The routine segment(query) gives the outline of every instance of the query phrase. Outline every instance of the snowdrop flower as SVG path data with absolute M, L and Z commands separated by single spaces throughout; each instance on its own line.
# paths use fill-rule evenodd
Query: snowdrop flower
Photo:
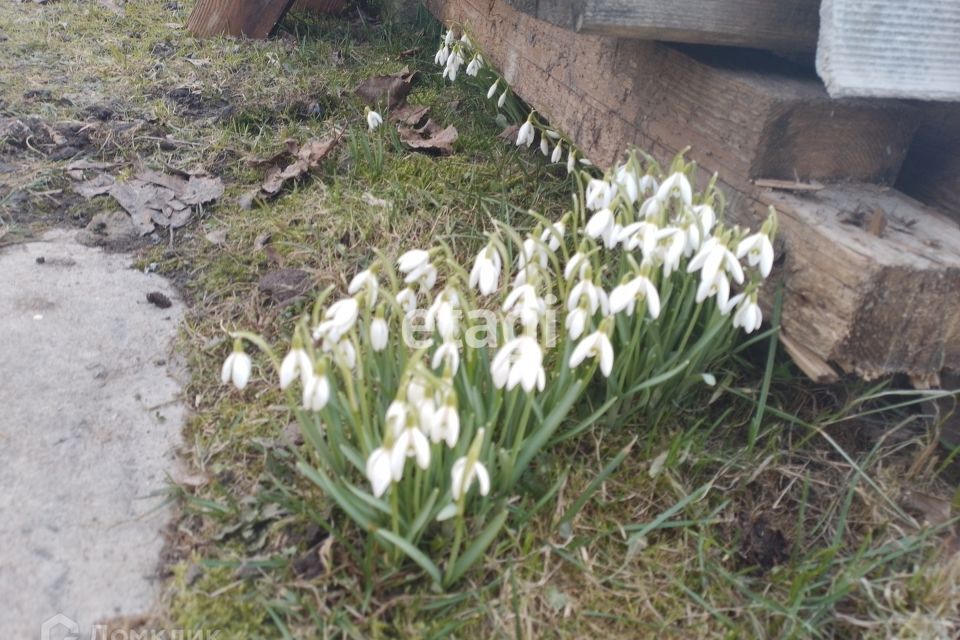
M 578 343 L 570 357 L 569 368 L 576 368 L 588 357 L 599 359 L 601 372 L 608 378 L 612 370 L 614 355 L 612 345 L 605 331 L 599 330 L 586 337 Z
M 663 271 L 664 277 L 669 277 L 673 272 L 679 268 L 680 261 L 683 256 L 687 240 L 687 236 L 684 230 L 674 227 L 667 227 L 656 232 L 653 236 L 657 246 L 656 253 L 663 263 Z
M 307 352 L 301 347 L 295 346 L 286 355 L 281 363 L 279 374 L 280 389 L 285 390 L 293 381 L 296 377 L 300 376 L 304 385 L 313 370 L 313 364 Z
M 370 309 L 376 304 L 379 288 L 378 280 L 371 270 L 367 269 L 356 274 L 352 279 L 348 287 L 348 293 L 354 296 L 363 291 L 366 295 L 366 301 Z
M 430 463 L 430 445 L 426 436 L 420 429 L 413 426 L 407 426 L 400 431 L 393 444 L 390 454 L 391 471 L 394 480 L 399 481 L 402 477 L 406 457 L 415 457 L 417 466 L 424 470 L 428 468 Z
M 446 61 L 446 64 L 442 76 L 448 78 L 451 82 L 455 81 L 460 67 L 463 64 L 464 60 L 460 51 L 455 47 L 451 52 Z
M 499 85 L 499 78 L 497 78 L 488 90 L 486 95 L 487 99 L 491 99 L 495 95 Z
M 388 344 L 389 332 L 389 328 L 387 323 L 383 317 L 377 316 L 371 321 L 370 330 L 370 342 L 372 349 L 376 352 L 380 352 L 384 350 Z
M 430 289 L 434 286 L 437 276 L 437 271 L 430 261 L 429 251 L 421 250 L 410 250 L 400 256 L 397 262 L 399 270 L 405 275 L 404 281 L 407 285 L 418 281 L 424 289 Z
M 727 305 L 729 300 L 730 286 L 726 273 L 723 271 L 716 271 L 712 280 L 702 280 L 697 290 L 695 299 L 697 303 L 701 303 L 709 297 L 716 296 L 718 306 L 722 309 Z
M 409 318 L 417 309 L 417 296 L 413 289 L 408 287 L 401 290 L 396 296 L 396 300 L 403 310 L 404 314 Z
M 449 400 L 434 413 L 432 422 L 430 425 L 430 438 L 433 443 L 445 442 L 450 449 L 456 446 L 460 431 L 460 424 L 458 412 L 454 403 Z
M 474 264 L 469 276 L 469 286 L 472 288 L 476 287 L 482 295 L 491 295 L 497 288 L 502 265 L 502 259 L 496 247 L 491 243 L 477 254 Z
M 337 364 L 343 366 L 350 370 L 354 369 L 356 362 L 356 351 L 352 343 L 349 339 L 345 339 L 333 344 L 328 351 L 332 351 Z
M 433 331 L 435 327 L 443 340 L 448 341 L 454 339 L 458 324 L 457 320 L 459 303 L 459 297 L 455 290 L 447 288 L 438 296 L 427 312 L 425 319 L 425 328 L 429 331 Z
M 557 143 L 553 150 L 550 158 L 550 162 L 555 164 L 559 162 L 562 158 L 563 148 L 561 143 Z
M 625 192 L 630 203 L 635 203 L 639 197 L 640 189 L 638 179 L 635 172 L 627 165 L 621 165 L 616 172 L 614 180 Z
M 663 209 L 663 202 L 655 196 L 653 196 L 644 201 L 639 210 L 639 217 L 647 219 L 659 217 Z
M 591 314 L 595 313 L 598 309 L 602 310 L 605 315 L 608 311 L 609 307 L 607 294 L 603 289 L 589 280 L 583 279 L 578 282 L 570 291 L 567 301 L 568 310 L 572 310 L 580 306 L 585 306 L 581 303 L 586 302 L 586 308 L 588 308 Z
M 366 462 L 366 475 L 371 484 L 374 496 L 378 498 L 382 496 L 390 485 L 392 480 L 392 472 L 390 451 L 382 446 L 372 451 Z
M 710 234 L 717 221 L 717 216 L 712 206 L 705 204 L 693 206 L 692 209 L 693 213 L 697 220 L 702 231 L 705 236 Z
M 585 204 L 590 210 L 597 211 L 603 209 L 609 208 L 616 194 L 615 187 L 604 180 L 598 179 L 591 179 L 587 185 L 585 193 Z
M 451 493 L 454 501 L 458 501 L 469 489 L 475 479 L 479 486 L 479 492 L 483 497 L 488 494 L 490 487 L 490 480 L 488 472 L 484 465 L 478 461 L 474 461 L 471 465 L 468 457 L 461 457 L 454 462 L 451 473 Z
M 576 165 L 576 159 L 575 154 L 572 147 L 569 149 L 568 156 L 566 166 L 567 174 L 572 173 Z
M 369 131 L 373 131 L 381 125 L 383 121 L 382 116 L 378 112 L 368 109 L 366 115 L 366 119 Z
M 472 42 L 469 38 L 465 32 L 461 36 L 460 41 L 465 45 L 470 48 L 474 47 L 473 46 Z
M 498 108 L 502 108 L 504 105 L 507 98 L 508 93 L 508 89 L 505 89 L 503 93 L 501 95 L 497 102 Z
M 530 336 L 521 336 L 506 343 L 495 356 L 491 364 L 491 372 L 494 384 L 498 388 L 514 389 L 518 384 L 528 393 L 532 392 L 535 387 L 542 391 L 545 384 L 545 372 L 542 365 L 543 354 L 539 344 L 536 339 Z
M 308 376 L 303 386 L 302 405 L 305 410 L 312 411 L 320 411 L 325 407 L 329 399 L 330 393 L 330 389 L 329 382 L 325 374 L 321 372 L 315 372 Z
M 657 289 L 649 279 L 641 274 L 614 288 L 610 294 L 609 302 L 611 313 L 618 313 L 625 310 L 628 316 L 633 315 L 636 301 L 645 301 L 651 319 L 656 319 L 660 312 L 660 299 Z
M 541 243 L 547 246 L 550 251 L 556 251 L 560 248 L 562 239 L 565 231 L 565 226 L 563 222 L 556 222 L 542 232 L 540 239 Z
M 592 314 L 588 313 L 587 309 L 582 307 L 578 307 L 567 314 L 564 325 L 568 332 L 569 338 L 576 340 L 582 335 L 586 327 L 587 321 Z
M 529 118 L 520 127 L 517 133 L 516 146 L 530 146 L 534 140 L 535 134 L 533 124 Z
M 546 304 L 538 295 L 534 287 L 529 284 L 523 284 L 514 288 L 504 301 L 502 309 L 508 315 L 519 317 L 522 325 L 529 331 L 534 331 L 539 323 L 540 318 L 546 314 Z
M 616 240 L 622 243 L 624 248 L 631 252 L 641 247 L 644 257 L 651 257 L 656 249 L 658 226 L 650 222 L 643 221 L 630 224 L 622 228 Z
M 742 327 L 747 334 L 751 333 L 760 327 L 762 323 L 762 312 L 756 300 L 756 295 L 754 292 L 750 297 L 746 297 L 741 301 L 732 321 L 733 327 Z
M 341 337 L 351 329 L 358 318 L 359 306 L 356 298 L 344 298 L 331 305 L 327 310 L 324 316 L 325 320 L 318 325 L 314 332 L 314 338 L 318 340 L 322 338 L 335 342 L 339 341 Z
M 615 247 L 620 231 L 613 213 L 609 208 L 602 208 L 591 216 L 586 225 L 584 230 L 587 236 L 596 239 L 601 239 L 605 247 L 609 249 Z
M 444 365 L 449 367 L 451 374 L 456 374 L 459 366 L 459 352 L 457 343 L 450 341 L 442 344 L 435 352 L 431 361 L 431 367 L 434 369 L 439 369 Z
M 580 279 L 584 279 L 590 267 L 589 258 L 584 254 L 578 251 L 572 256 L 571 256 L 564 269 L 564 278 L 570 282 L 575 274 Z
M 528 267 L 532 267 L 534 271 L 538 268 L 541 270 L 546 270 L 549 263 L 549 257 L 547 252 L 543 245 L 539 243 L 532 237 L 528 236 L 524 241 L 517 259 L 517 275 L 514 281 L 514 286 L 518 287 L 527 283 L 528 279 Z
M 481 56 L 477 53 L 471 60 L 467 67 L 466 72 L 467 76 L 476 77 L 479 71 L 483 65 L 483 61 Z
M 686 175 L 680 171 L 671 175 L 661 184 L 656 193 L 656 198 L 663 202 L 669 201 L 673 197 L 679 198 L 684 205 L 688 206 L 692 206 L 692 189 L 689 181 Z
M 647 174 L 642 176 L 638 180 L 638 186 L 640 194 L 645 195 L 655 193 L 659 187 L 658 181 L 652 176 Z
M 747 256 L 748 264 L 755 267 L 759 265 L 759 269 L 761 274 L 764 278 L 768 277 L 772 269 L 774 257 L 774 252 L 772 244 L 766 233 L 758 232 L 743 239 L 738 245 L 736 251 L 736 257 L 741 258 Z
M 449 48 L 445 45 L 442 45 L 435 55 L 434 60 L 436 64 L 441 66 L 445 65 L 448 59 L 450 52 Z
M 443 42 L 444 46 L 449 47 L 455 42 L 456 38 L 454 32 L 451 30 L 449 30 L 445 33 Z
M 237 340 L 234 346 L 234 350 L 225 360 L 222 366 L 221 373 L 221 380 L 223 384 L 233 383 L 238 390 L 243 390 L 248 383 L 252 367 L 252 362 L 249 356 L 243 351 L 241 343 Z
M 726 245 L 717 237 L 711 237 L 704 243 L 688 265 L 687 272 L 692 273 L 700 269 L 702 282 L 712 282 L 716 273 L 721 270 L 725 270 L 738 283 L 742 283 L 744 279 L 744 273 L 736 255 L 728 249 Z
M 542 155 L 545 157 L 549 156 L 551 152 L 548 138 L 544 135 L 541 135 L 540 148 Z

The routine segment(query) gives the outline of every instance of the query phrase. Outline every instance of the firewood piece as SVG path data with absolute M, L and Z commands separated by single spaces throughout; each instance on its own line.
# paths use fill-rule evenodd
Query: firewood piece
M 187 27 L 196 37 L 207 37 L 226 35 L 256 39 L 266 38 L 287 12 L 294 0 L 198 0 L 188 20 Z

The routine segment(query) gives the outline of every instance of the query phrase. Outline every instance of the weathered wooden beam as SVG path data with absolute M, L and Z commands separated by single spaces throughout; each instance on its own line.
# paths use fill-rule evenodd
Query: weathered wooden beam
M 914 98 L 926 100 L 960 100 L 960 2 L 951 0 L 823 0 L 821 7 L 821 26 L 817 57 L 817 69 L 831 96 L 841 96 Z
M 786 259 L 783 270 L 787 278 L 783 329 L 788 341 L 806 354 L 805 372 L 823 378 L 829 362 L 868 377 L 897 372 L 924 374 L 960 366 L 960 332 L 945 312 L 960 312 L 960 236 L 955 225 L 897 192 L 869 185 L 828 186 L 817 192 L 795 195 L 754 186 L 752 178 L 882 181 L 895 179 L 918 120 L 914 109 L 898 102 L 830 100 L 817 81 L 777 68 L 760 69 L 748 61 L 716 58 L 714 52 L 682 50 L 654 43 L 575 34 L 516 11 L 501 0 L 427 0 L 432 11 L 445 22 L 464 26 L 519 94 L 578 143 L 598 165 L 608 166 L 633 144 L 666 161 L 688 145 L 704 176 L 717 170 L 728 197 L 728 219 L 753 226 L 771 203 L 779 207 Z M 857 222 L 881 214 L 889 225 L 879 238 Z
M 578 31 L 602 35 L 677 42 L 791 50 L 816 50 L 819 24 L 819 0 L 585 0 L 585 6 L 578 20 Z
M 187 29 L 197 37 L 207 37 L 226 35 L 256 39 L 266 38 L 290 8 L 294 0 L 198 0 L 187 22 Z

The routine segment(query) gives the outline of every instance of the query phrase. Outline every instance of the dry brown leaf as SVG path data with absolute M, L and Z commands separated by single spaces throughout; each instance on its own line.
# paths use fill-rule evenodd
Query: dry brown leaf
M 510 125 L 503 130 L 499 135 L 498 133 L 498 138 L 503 139 L 515 145 L 519 130 L 519 125 Z
M 317 140 L 313 139 L 300 146 L 291 140 L 286 141 L 288 153 L 293 156 L 294 161 L 282 169 L 277 164 L 268 170 L 261 186 L 261 192 L 272 196 L 279 192 L 288 180 L 298 179 L 308 172 L 314 171 L 339 142 L 339 136 Z M 274 157 L 284 157 L 284 153 Z M 253 198 L 249 200 L 252 207 Z
M 398 128 L 399 138 L 412 149 L 429 153 L 444 155 L 449 155 L 453 153 L 453 143 L 458 139 L 458 130 L 452 125 L 441 129 L 439 125 L 429 119 L 421 128 L 413 128 L 402 126 Z
M 103 194 L 108 193 L 115 184 L 115 179 L 111 175 L 102 173 L 89 180 L 76 184 L 73 188 L 75 192 L 88 199 Z
M 408 126 L 415 127 L 419 125 L 430 110 L 430 106 L 403 104 L 403 105 L 389 113 L 389 120 Z
M 355 92 L 363 101 L 372 107 L 378 108 L 384 105 L 389 109 L 397 108 L 404 102 L 411 89 L 412 82 L 417 72 L 411 72 L 407 66 L 401 71 L 391 75 L 374 76 L 361 82 Z

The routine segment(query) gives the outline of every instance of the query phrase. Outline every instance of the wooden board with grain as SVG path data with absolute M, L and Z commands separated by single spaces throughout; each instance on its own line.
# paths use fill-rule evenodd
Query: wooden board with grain
M 686 146 L 701 169 L 701 180 L 716 170 L 728 197 L 728 219 L 754 227 L 771 203 L 780 211 L 787 283 L 783 332 L 804 358 L 804 371 L 823 379 L 831 363 L 869 378 L 899 371 L 921 376 L 947 367 L 960 368 L 960 333 L 945 312 L 960 314 L 960 239 L 956 224 L 894 190 L 868 185 L 834 185 L 815 192 L 797 193 L 756 187 L 751 179 L 812 182 L 861 181 L 888 183 L 894 181 L 920 120 L 917 108 L 900 102 L 831 100 L 816 80 L 779 68 L 761 68 L 734 55 L 720 59 L 714 51 L 681 49 L 655 43 L 575 34 L 517 11 L 502 0 L 428 0 L 427 5 L 444 23 L 463 25 L 518 93 L 551 122 L 571 136 L 598 166 L 609 166 L 634 144 L 665 162 Z M 880 211 L 888 225 L 871 234 L 869 217 Z
M 188 20 L 187 27 L 196 37 L 207 37 L 226 35 L 256 39 L 266 38 L 290 8 L 294 0 L 198 0 Z
M 675 42 L 708 44 L 804 51 L 816 50 L 819 25 L 819 0 L 581 0 L 584 6 L 575 23 L 578 31 L 603 35 Z
M 960 104 L 952 103 L 926 104 L 922 111 L 921 124 L 914 138 L 897 182 L 898 188 L 928 205 L 936 207 L 960 222 Z

